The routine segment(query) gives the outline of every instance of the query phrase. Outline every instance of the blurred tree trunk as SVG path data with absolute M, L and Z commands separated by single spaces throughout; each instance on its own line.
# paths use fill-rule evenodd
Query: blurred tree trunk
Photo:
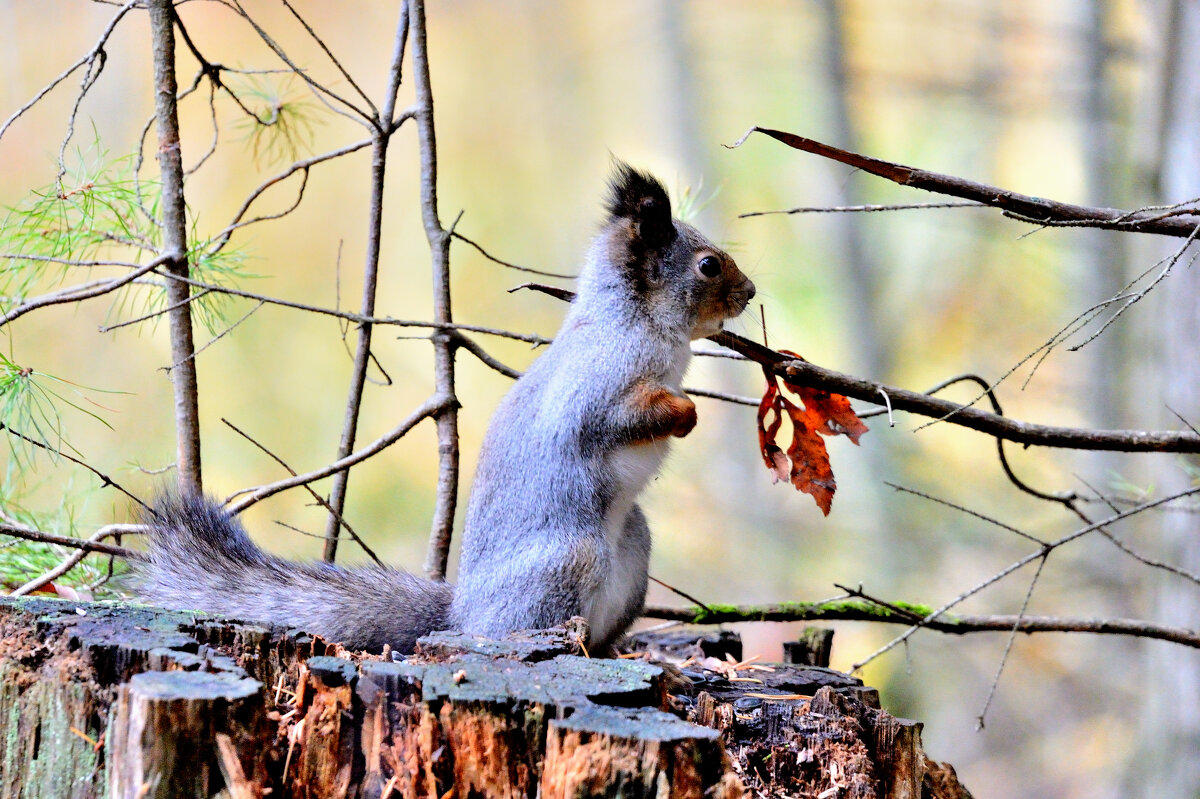
M 1147 684 L 1155 686 L 1145 706 L 1138 761 L 1140 773 L 1131 779 L 1129 795 L 1148 797 L 1193 797 L 1200 794 L 1200 653 L 1168 646 L 1148 646 Z M 1164 203 L 1200 196 L 1200 85 L 1194 78 L 1200 71 L 1200 4 L 1173 0 L 1162 30 L 1166 35 L 1149 37 L 1151 42 L 1165 42 L 1158 126 L 1158 195 Z M 1162 422 L 1179 425 L 1168 408 L 1200 427 L 1200 363 L 1196 350 L 1200 337 L 1200 269 L 1187 266 L 1187 255 L 1148 308 L 1140 309 L 1147 324 L 1154 325 L 1160 346 L 1154 368 L 1159 382 L 1148 398 Z M 1200 568 L 1200 542 L 1195 515 L 1176 513 L 1159 514 L 1159 531 L 1170 561 L 1193 572 Z M 1155 619 L 1162 623 L 1196 627 L 1200 616 L 1200 605 L 1195 586 L 1175 580 L 1164 580 L 1156 597 Z M 1178 459 L 1160 459 L 1155 487 L 1162 495 L 1178 490 L 1190 482 Z M 1161 248 L 1169 253 L 1180 245 L 1164 243 Z
M 885 302 L 886 277 L 878 273 L 879 255 L 863 235 L 869 214 L 827 214 L 827 223 L 834 225 L 838 260 L 837 274 L 843 275 L 841 304 L 849 310 L 845 340 L 851 343 L 855 372 L 886 382 L 892 378 L 896 360 L 891 346 L 897 340 L 896 327 Z M 863 152 L 863 144 L 851 112 L 852 87 L 847 52 L 847 30 L 843 0 L 817 0 L 822 47 L 818 62 L 828 83 L 825 114 L 828 121 L 827 141 L 848 151 Z M 881 541 L 893 538 L 896 531 L 884 521 L 898 512 L 896 494 L 882 486 L 883 479 L 894 479 L 900 472 L 896 450 L 897 439 L 883 431 L 887 421 L 879 418 L 873 425 L 883 433 L 862 451 L 868 513 L 858 510 L 867 530 L 874 530 Z M 839 173 L 832 182 L 831 205 L 859 205 L 868 201 L 861 188 L 862 174 L 845 174 L 844 167 L 831 165 Z M 911 564 L 899 553 L 892 561 L 894 578 L 905 572 Z
M 877 259 L 862 236 L 864 217 L 854 214 L 833 214 L 828 221 L 834 226 L 842 275 L 846 275 L 845 302 L 852 315 L 852 326 L 858 333 L 850 338 L 857 348 L 858 372 L 885 382 L 890 376 L 894 361 L 884 343 L 893 339 L 882 303 L 883 281 L 876 271 Z M 828 82 L 826 117 L 829 131 L 825 140 L 838 147 L 857 152 L 864 150 L 850 111 L 851 82 L 846 51 L 846 30 L 842 0 L 818 0 L 823 60 L 822 71 Z M 861 186 L 861 175 L 842 176 L 846 168 L 830 163 L 840 175 L 834 182 L 831 205 L 858 205 L 866 202 Z
M 720 187 L 714 182 L 715 173 L 710 156 L 717 144 L 706 135 L 702 121 L 711 115 L 702 113 L 703 98 L 697 83 L 698 70 L 688 36 L 686 17 L 689 6 L 670 0 L 661 0 L 657 5 L 658 22 L 663 39 L 663 64 L 665 71 L 662 87 L 662 102 L 668 127 L 666 132 L 683 170 L 683 183 L 703 193 L 698 199 L 703 200 Z M 728 224 L 729 217 L 718 193 L 707 207 L 698 209 L 688 221 L 703 230 L 720 231 Z
M 1086 193 L 1083 201 L 1098 206 L 1125 207 L 1118 186 L 1119 155 L 1114 134 L 1116 112 L 1111 73 L 1113 51 L 1108 41 L 1111 0 L 1080 0 L 1078 5 L 1086 31 L 1084 43 L 1085 99 L 1081 141 L 1085 164 Z M 1089 347 L 1088 384 L 1085 395 L 1090 398 L 1092 421 L 1097 428 L 1122 428 L 1127 409 L 1128 363 L 1128 338 L 1126 325 L 1116 325 Z M 1094 229 L 1080 232 L 1084 237 L 1083 263 L 1077 273 L 1082 306 L 1111 297 L 1124 285 L 1128 234 Z M 1100 475 L 1119 468 L 1119 459 L 1107 454 L 1097 458 Z

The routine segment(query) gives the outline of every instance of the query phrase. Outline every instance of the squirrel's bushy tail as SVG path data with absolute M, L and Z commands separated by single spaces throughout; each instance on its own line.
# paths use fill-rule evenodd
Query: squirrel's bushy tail
M 250 540 L 241 524 L 210 499 L 166 497 L 157 502 L 156 517 L 146 521 L 152 527 L 149 563 L 141 568 L 141 593 L 147 601 L 174 609 L 202 611 L 300 628 L 351 647 L 379 651 L 386 643 L 399 652 L 410 652 L 417 638 L 446 625 L 453 590 L 450 585 L 421 579 L 398 569 L 375 566 L 345 569 L 322 563 L 298 563 L 266 554 Z

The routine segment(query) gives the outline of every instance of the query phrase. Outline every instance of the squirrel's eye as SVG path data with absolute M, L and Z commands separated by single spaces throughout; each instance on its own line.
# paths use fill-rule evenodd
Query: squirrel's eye
M 709 255 L 701 259 L 698 264 L 698 269 L 701 274 L 708 278 L 715 278 L 721 274 L 721 264 L 717 257 Z

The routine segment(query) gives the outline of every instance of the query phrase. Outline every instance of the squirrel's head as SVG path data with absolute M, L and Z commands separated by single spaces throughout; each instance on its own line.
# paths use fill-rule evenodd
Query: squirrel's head
M 724 320 L 740 315 L 756 292 L 755 286 L 739 269 L 733 259 L 692 226 L 674 218 L 666 190 L 657 179 L 617 160 L 607 203 L 608 217 L 601 239 L 603 250 L 601 260 L 616 270 L 615 276 L 654 318 L 685 326 L 693 339 L 708 336 L 720 330 Z

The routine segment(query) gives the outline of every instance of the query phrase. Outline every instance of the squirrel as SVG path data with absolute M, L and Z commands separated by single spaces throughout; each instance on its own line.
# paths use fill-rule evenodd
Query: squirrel
M 680 385 L 691 354 L 690 341 L 711 335 L 746 308 L 756 289 L 730 256 L 687 223 L 674 219 L 665 187 L 651 175 L 617 161 L 610 183 L 605 223 L 588 252 L 575 299 L 553 343 L 516 382 L 493 415 L 483 443 L 466 514 L 457 586 L 423 579 L 398 569 L 375 566 L 344 568 L 322 563 L 299 563 L 266 554 L 252 543 L 241 524 L 210 500 L 201 497 L 162 499 L 150 524 L 150 558 L 141 575 L 141 596 L 155 604 L 294 626 L 358 649 L 411 652 L 418 637 L 440 629 L 496 638 L 518 630 L 551 627 L 577 615 L 588 619 L 589 648 L 605 651 L 641 613 L 647 588 L 651 533 L 636 498 L 660 467 L 672 437 L 686 437 L 696 423 L 696 407 Z

